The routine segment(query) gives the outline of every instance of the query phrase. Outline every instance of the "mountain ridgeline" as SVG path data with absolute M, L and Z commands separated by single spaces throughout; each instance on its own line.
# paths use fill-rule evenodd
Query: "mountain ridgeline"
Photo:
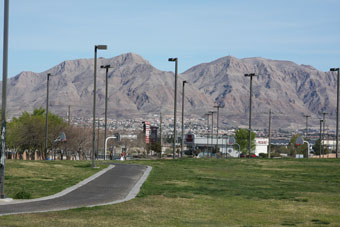
M 182 89 L 182 81 L 186 79 L 188 83 L 185 88 L 185 116 L 203 117 L 204 113 L 213 110 L 214 105 L 219 104 L 223 107 L 220 111 L 222 126 L 244 126 L 248 125 L 249 99 L 249 77 L 244 77 L 245 73 L 254 73 L 258 76 L 253 77 L 253 127 L 266 128 L 269 108 L 273 111 L 273 123 L 276 127 L 289 128 L 296 128 L 304 124 L 303 114 L 312 115 L 311 122 L 316 121 L 321 112 L 329 112 L 330 124 L 334 121 L 336 113 L 336 75 L 329 72 L 322 72 L 310 66 L 296 64 L 292 62 L 255 58 L 238 59 L 231 56 L 227 56 L 208 63 L 200 64 L 191 68 L 178 76 L 178 89 L 177 102 L 178 115 L 181 111 Z M 173 114 L 174 100 L 174 74 L 157 69 L 139 55 L 132 53 L 128 53 L 109 59 L 99 58 L 97 72 L 97 116 L 102 117 L 104 113 L 105 91 L 105 70 L 98 66 L 110 64 L 112 68 L 108 75 L 108 112 L 109 118 L 129 118 L 152 115 L 161 111 L 166 114 Z M 35 108 L 46 107 L 46 87 L 47 73 L 51 73 L 50 82 L 50 110 L 64 117 L 70 104 L 72 108 L 72 115 L 91 118 L 93 105 L 93 74 L 94 68 L 93 59 L 81 59 L 65 61 L 56 66 L 41 73 L 23 72 L 8 80 L 8 113 L 9 117 L 20 115 L 24 111 L 31 111 Z

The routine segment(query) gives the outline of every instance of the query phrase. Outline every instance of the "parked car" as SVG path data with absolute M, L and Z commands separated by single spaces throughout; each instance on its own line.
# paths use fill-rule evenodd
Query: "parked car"
M 248 155 L 241 154 L 240 157 L 241 158 L 246 158 L 244 157 L 248 158 L 250 156 Z M 252 158 L 256 158 L 257 156 L 254 154 L 250 154 L 251 159 Z

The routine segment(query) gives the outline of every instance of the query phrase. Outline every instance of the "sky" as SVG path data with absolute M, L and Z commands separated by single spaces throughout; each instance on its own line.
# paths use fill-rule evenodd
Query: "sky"
M 102 50 L 98 51 L 98 57 L 110 58 L 125 53 L 132 52 L 140 55 L 160 70 L 173 71 L 174 67 L 173 63 L 167 61 L 169 57 L 178 57 L 179 65 L 179 72 L 183 72 L 191 67 L 201 63 L 208 62 L 230 55 L 238 58 L 257 57 L 293 61 L 299 64 L 311 65 L 320 70 L 327 71 L 332 67 L 340 67 L 340 0 L 175 0 L 169 1 L 161 0 L 10 0 L 9 25 L 9 54 L 8 77 L 12 77 L 24 71 L 42 72 L 64 61 L 82 58 L 94 58 L 94 45 L 101 44 L 108 44 L 108 50 Z M 1 46 L 0 55 L 2 76 L 3 28 L 3 1 L 1 1 L 0 11 L 1 31 L 0 36 Z

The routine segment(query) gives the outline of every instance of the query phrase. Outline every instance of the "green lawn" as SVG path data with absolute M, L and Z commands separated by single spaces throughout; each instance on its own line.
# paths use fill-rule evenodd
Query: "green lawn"
M 153 169 L 137 198 L 121 204 L 90 208 L 82 208 L 65 211 L 36 214 L 14 215 L 0 217 L 1 226 L 160 226 L 340 226 L 340 160 L 327 160 L 277 159 L 273 160 L 261 159 L 230 159 L 226 160 L 206 159 L 186 159 L 178 160 L 142 161 L 126 162 L 151 165 Z
M 18 192 L 25 192 L 30 194 L 32 198 L 38 198 L 54 194 L 63 190 L 64 189 L 74 185 L 106 167 L 108 165 L 98 165 L 99 168 L 91 168 L 91 161 L 33 161 L 11 160 L 6 161 L 5 178 L 5 193 L 7 197 L 14 198 Z

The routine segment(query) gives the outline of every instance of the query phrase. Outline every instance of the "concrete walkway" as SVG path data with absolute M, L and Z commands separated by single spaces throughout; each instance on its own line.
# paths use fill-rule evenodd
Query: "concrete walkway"
M 8 202 L 0 202 L 0 216 L 9 214 L 32 213 L 65 210 L 75 208 L 113 204 L 129 200 L 135 197 L 138 193 L 140 188 L 148 176 L 152 168 L 148 166 L 132 165 L 117 164 L 111 166 L 97 174 L 81 182 L 75 186 L 65 190 L 55 195 L 43 198 L 32 200 L 24 200 L 26 201 L 15 200 Z

